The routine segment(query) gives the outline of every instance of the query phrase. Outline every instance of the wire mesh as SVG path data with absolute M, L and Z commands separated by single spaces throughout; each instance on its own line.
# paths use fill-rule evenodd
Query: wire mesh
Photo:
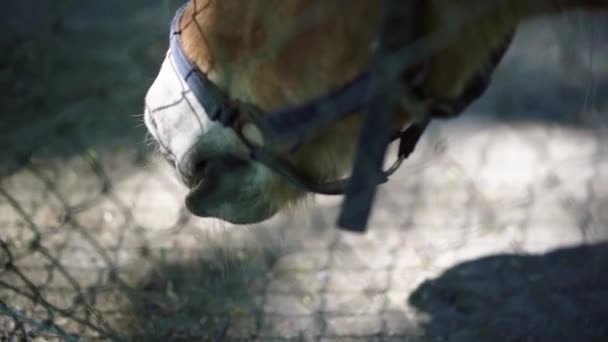
M 145 127 L 138 127 L 141 109 L 143 96 L 166 49 L 168 26 L 178 1 L 103 1 L 61 1 L 47 4 L 31 1 L 10 2 L 5 14 L 0 76 L 4 117 L 0 123 L 0 301 L 0 338 L 9 341 L 49 340 L 66 341 L 93 340 L 325 341 L 522 340 L 601 340 L 608 337 L 604 319 L 608 313 L 608 229 L 608 159 L 605 152 L 608 79 L 607 49 L 608 31 L 604 18 L 572 14 L 523 26 L 486 95 L 456 121 L 433 125 L 413 158 L 380 193 L 369 233 L 361 237 L 337 231 L 332 227 L 340 202 L 324 196 L 306 207 L 246 228 L 193 217 L 182 206 L 184 192 L 169 169 L 142 143 Z M 312 10 L 256 55 L 261 61 L 292 35 L 328 14 Z M 398 61 L 409 64 L 417 56 L 411 56 Z

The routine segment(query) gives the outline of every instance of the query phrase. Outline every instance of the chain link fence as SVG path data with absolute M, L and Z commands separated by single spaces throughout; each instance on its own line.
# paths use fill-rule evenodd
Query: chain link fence
M 604 18 L 577 14 L 532 22 L 521 28 L 486 95 L 457 120 L 433 124 L 410 162 L 381 191 L 368 234 L 360 236 L 338 231 L 333 227 L 340 199 L 321 197 L 305 207 L 247 228 L 190 216 L 182 206 L 184 193 L 172 174 L 144 144 L 141 116 L 144 92 L 153 80 L 166 49 L 169 22 L 180 1 L 58 1 L 43 4 L 30 0 L 5 3 L 0 70 L 2 117 L 0 127 L 0 338 L 7 341 L 154 340 L 253 341 L 498 341 L 606 340 L 608 335 L 605 319 L 608 315 L 608 163 L 607 146 L 608 75 L 608 28 Z

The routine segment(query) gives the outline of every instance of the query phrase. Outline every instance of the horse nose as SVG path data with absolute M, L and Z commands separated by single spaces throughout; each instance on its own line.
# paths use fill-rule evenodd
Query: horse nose
M 184 184 L 191 189 L 195 188 L 204 181 L 217 181 L 221 176 L 250 165 L 250 161 L 243 159 L 231 154 L 225 153 L 212 154 L 203 152 L 196 149 L 192 149 L 183 156 L 177 164 L 177 170 Z
M 208 166 L 209 158 L 196 149 L 192 149 L 184 154 L 184 155 L 177 163 L 177 171 L 183 183 L 188 187 L 192 189 L 199 184 L 206 178 Z

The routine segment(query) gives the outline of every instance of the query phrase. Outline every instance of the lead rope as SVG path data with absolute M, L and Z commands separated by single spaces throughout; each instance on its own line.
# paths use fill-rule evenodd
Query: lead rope
M 367 108 L 358 142 L 358 148 L 353 167 L 352 175 L 347 187 L 337 224 L 340 229 L 356 232 L 365 232 L 378 185 L 387 181 L 386 173 L 382 169 L 387 148 L 390 142 L 391 126 L 396 111 L 401 107 L 403 94 L 408 91 L 400 82 L 388 83 L 390 73 L 394 72 L 385 62 L 387 56 L 412 42 L 417 38 L 418 18 L 415 14 L 422 1 L 385 0 L 384 20 L 380 31 L 378 45 L 373 59 L 372 70 L 372 96 Z M 402 134 L 400 143 L 399 160 L 402 160 L 413 151 L 416 144 L 430 121 L 424 117 L 421 122 L 415 123 Z
M 411 153 L 432 119 L 447 119 L 456 117 L 465 110 L 467 106 L 481 96 L 489 85 L 491 76 L 505 54 L 514 37 L 515 31 L 510 31 L 504 40 L 490 56 L 485 70 L 481 71 L 469 81 L 461 95 L 455 99 L 442 99 L 424 92 L 422 86 L 429 66 L 424 64 L 413 73 L 406 72 L 403 78 L 408 88 L 400 84 L 393 84 L 391 89 L 400 89 L 402 97 L 402 106 L 417 121 L 399 135 L 400 142 L 397 162 L 384 173 L 381 168 L 388 143 L 385 139 L 386 131 L 390 124 L 389 120 L 395 112 L 393 92 L 386 96 L 375 97 L 366 113 L 361 135 L 358 144 L 359 151 L 356 157 L 352 176 L 348 185 L 338 221 L 338 228 L 355 232 L 365 232 L 377 185 L 386 182 L 386 176 L 392 174 Z M 412 0 L 408 2 L 409 6 L 397 9 L 401 16 L 389 12 L 399 5 L 393 0 L 386 0 L 387 17 L 381 36 L 384 40 L 387 31 L 393 33 L 393 37 L 397 36 L 397 42 L 393 41 L 394 46 L 382 39 L 375 59 L 374 71 L 381 70 L 374 75 L 383 75 L 381 71 L 390 72 L 382 69 L 381 59 L 394 48 L 399 49 L 399 28 L 390 30 L 391 25 L 398 25 L 398 20 L 408 20 L 408 9 L 410 17 L 415 12 L 416 6 L 420 6 L 420 1 Z M 391 102 L 389 107 L 383 107 L 383 101 Z M 407 37 L 413 41 L 412 30 Z M 382 127 L 380 123 L 387 124 Z

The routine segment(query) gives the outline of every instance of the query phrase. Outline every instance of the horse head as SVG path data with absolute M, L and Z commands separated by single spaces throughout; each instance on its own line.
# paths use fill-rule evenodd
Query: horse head
M 171 45 L 157 77 L 145 97 L 145 123 L 161 152 L 190 191 L 186 200 L 187 207 L 194 215 L 217 218 L 239 224 L 260 222 L 306 198 L 307 189 L 339 178 L 350 170 L 358 148 L 357 140 L 364 127 L 360 103 L 356 90 L 369 85 L 365 76 L 382 39 L 382 23 L 386 24 L 386 10 L 377 1 L 305 0 L 198 1 L 192 0 L 178 11 L 171 27 Z M 478 0 L 458 2 L 468 11 L 455 11 L 455 17 L 462 19 L 462 12 L 472 14 L 457 27 L 451 19 L 454 7 L 449 0 L 411 1 L 417 5 L 397 25 L 408 26 L 399 33 L 414 33 L 420 37 L 445 31 L 451 39 L 427 52 L 422 59 L 411 63 L 415 70 L 424 70 L 424 78 L 414 81 L 421 73 L 409 74 L 412 69 L 398 69 L 399 78 L 408 73 L 408 87 L 415 83 L 417 100 L 429 106 L 421 108 L 440 117 L 446 106 L 456 115 L 483 93 L 493 69 L 504 54 L 516 25 L 525 18 L 582 7 L 606 9 L 606 1 L 589 0 L 541 1 L 516 0 L 502 1 L 490 6 L 489 2 Z M 344 99 L 340 115 L 309 132 L 299 117 L 284 115 L 281 121 L 273 121 L 272 113 L 297 112 L 307 118 L 305 111 L 314 109 L 303 104 L 321 104 L 327 96 Z M 413 123 L 418 117 L 409 100 L 397 109 L 385 124 L 394 132 Z M 290 140 L 281 138 L 281 128 L 294 124 L 307 133 Z M 388 0 L 385 4 L 405 3 Z

